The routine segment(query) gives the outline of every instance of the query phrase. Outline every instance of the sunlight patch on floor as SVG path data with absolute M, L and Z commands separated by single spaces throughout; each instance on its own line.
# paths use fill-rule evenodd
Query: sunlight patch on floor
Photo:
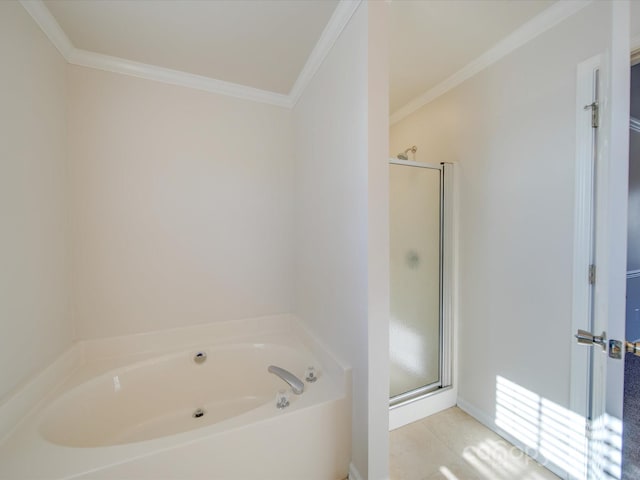
M 439 470 L 442 475 L 448 480 L 460 480 L 450 469 L 445 466 L 440 466 Z
M 496 386 L 496 425 L 515 438 L 526 447 L 525 452 L 544 466 L 549 461 L 577 478 L 585 478 L 588 450 L 585 434 L 587 422 L 585 418 L 503 377 L 497 375 Z
M 548 477 L 530 469 L 539 463 L 518 448 L 503 440 L 498 441 L 486 441 L 474 446 L 468 447 L 463 454 L 463 458 L 480 474 L 487 480 L 495 480 L 499 479 L 510 480 L 517 478 L 521 480 L 541 480 Z

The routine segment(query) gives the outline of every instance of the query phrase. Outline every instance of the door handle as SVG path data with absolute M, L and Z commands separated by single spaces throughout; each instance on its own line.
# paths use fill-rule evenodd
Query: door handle
M 610 358 L 617 359 L 621 359 L 623 348 L 626 352 L 631 353 L 637 356 L 640 356 L 640 341 L 636 342 L 623 341 L 611 339 L 608 342 L 609 349 L 608 354 Z M 590 332 L 581 329 L 580 328 L 575 336 L 579 344 L 590 345 L 596 344 L 601 346 L 603 351 L 607 352 L 607 341 L 606 332 L 602 332 L 602 335 L 595 335 Z
M 581 329 L 580 328 L 575 336 L 579 344 L 590 345 L 599 344 L 605 352 L 607 347 L 606 340 L 606 332 L 603 332 L 600 336 L 592 334 L 592 333 Z
M 625 345 L 626 352 L 632 353 L 637 356 L 640 356 L 640 342 L 631 342 L 627 341 L 626 340 Z
M 609 357 L 616 359 L 622 359 L 622 351 L 623 345 L 625 351 L 633 354 L 640 357 L 640 342 L 632 342 L 626 341 L 624 342 L 616 340 L 610 340 L 609 345 Z

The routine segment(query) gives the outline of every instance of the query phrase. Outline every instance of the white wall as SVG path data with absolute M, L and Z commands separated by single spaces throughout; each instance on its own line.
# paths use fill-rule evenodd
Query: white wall
M 640 42 L 640 2 L 635 1 L 631 1 L 630 10 L 630 36 L 634 44 L 630 47 L 633 49 L 637 49 L 639 47 L 638 42 Z
M 352 458 L 360 473 L 366 477 L 367 455 L 367 253 L 367 65 L 367 16 L 364 4 L 356 12 L 294 109 L 295 153 L 295 311 L 324 342 L 353 366 L 353 404 L 352 421 Z
M 490 422 L 495 417 L 496 383 L 498 375 L 564 407 L 569 407 L 571 320 L 575 137 L 576 64 L 604 50 L 609 42 L 610 3 L 596 2 L 565 21 L 391 127 L 390 153 L 394 154 L 413 144 L 418 146 L 417 160 L 433 162 L 456 162 L 459 167 L 459 223 L 460 227 L 459 276 L 459 398 Z
M 353 366 L 353 430 L 352 453 L 353 463 L 363 478 L 375 479 L 387 477 L 388 357 L 388 261 L 386 140 L 387 90 L 386 54 L 379 49 L 382 60 L 372 60 L 369 56 L 370 45 L 381 39 L 386 46 L 384 5 L 362 3 L 354 15 L 294 109 L 295 151 L 295 311 L 322 340 Z M 370 36 L 369 21 L 380 27 L 376 32 L 382 37 Z M 387 359 L 377 365 L 375 357 Z
M 69 66 L 69 132 L 73 217 L 73 269 L 76 319 L 79 339 L 109 336 L 292 311 L 292 178 L 293 174 L 291 112 L 286 109 L 82 67 Z
M 69 309 L 69 275 L 67 265 L 67 251 L 68 231 L 67 212 L 66 124 L 65 119 L 66 97 L 66 63 L 21 5 L 16 2 L 0 2 L 0 57 L 3 61 L 0 82 L 0 265 L 0 398 L 21 382 L 48 364 L 71 344 L 73 331 Z
M 389 262 L 390 243 L 389 238 L 389 176 L 387 152 L 389 147 L 389 2 L 367 2 L 368 20 L 368 155 L 368 287 L 368 431 L 368 479 L 373 480 L 389 478 L 389 373 L 390 369 L 389 354 L 390 271 Z

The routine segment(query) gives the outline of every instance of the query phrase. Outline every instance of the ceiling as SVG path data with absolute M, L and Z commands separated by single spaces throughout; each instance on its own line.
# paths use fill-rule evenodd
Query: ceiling
M 465 66 L 554 2 L 553 0 L 435 0 L 421 1 L 395 0 L 391 3 L 390 44 L 390 113 L 394 112 L 415 98 L 438 84 Z
M 330 29 L 332 16 L 339 0 L 85 0 L 45 0 L 44 3 L 75 48 L 206 77 L 284 95 L 290 94 L 324 28 Z M 390 109 L 392 113 L 455 73 L 552 4 L 554 0 L 392 0 L 390 32 Z
M 116 0 L 104 1 L 44 0 L 46 6 L 76 48 L 194 74 L 283 94 L 288 94 L 338 3 L 338 0 L 281 0 L 275 1 L 253 0 L 217 0 L 213 1 L 189 0 L 174 1 L 158 0 Z

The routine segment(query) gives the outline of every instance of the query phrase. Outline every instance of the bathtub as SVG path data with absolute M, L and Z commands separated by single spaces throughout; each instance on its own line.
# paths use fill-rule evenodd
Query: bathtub
M 61 478 L 106 479 L 121 478 L 150 479 L 168 478 L 247 479 L 342 479 L 347 476 L 350 458 L 350 371 L 308 334 L 294 317 L 281 316 L 215 324 L 207 326 L 79 343 L 73 349 L 66 378 L 31 408 L 0 445 L 0 479 L 56 479 Z M 313 366 L 317 372 L 317 382 L 306 382 L 303 394 L 295 395 L 283 380 L 267 371 L 268 365 L 278 365 L 304 380 L 306 367 Z M 289 406 L 281 409 L 276 407 L 276 394 L 283 389 L 288 393 Z

